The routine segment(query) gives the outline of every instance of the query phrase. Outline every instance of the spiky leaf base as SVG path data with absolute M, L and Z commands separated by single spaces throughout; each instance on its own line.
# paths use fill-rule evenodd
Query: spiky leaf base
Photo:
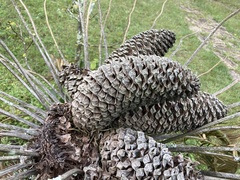
M 175 132 L 182 131 L 188 131 L 193 130 L 204 125 L 213 121 L 224 117 L 227 113 L 227 107 L 219 100 L 215 97 L 209 94 L 200 92 L 191 97 L 181 98 L 177 100 L 173 101 L 162 101 L 157 104 L 150 106 L 143 106 L 128 112 L 124 116 L 119 117 L 118 122 L 118 127 L 127 127 L 132 128 L 136 130 L 140 130 L 148 134 L 159 134 Z
M 111 63 L 115 61 L 122 61 L 121 57 L 133 56 L 146 55 L 151 55 L 164 56 L 164 55 L 168 50 L 168 49 L 172 47 L 175 41 L 175 34 L 172 32 L 168 30 L 158 30 L 152 29 L 141 33 L 132 37 L 132 38 L 123 43 L 117 50 L 113 51 L 111 55 L 106 59 L 105 63 Z
M 68 77 L 69 81 L 64 82 L 68 89 L 77 89 L 77 92 L 73 94 L 72 98 L 73 100 L 72 105 L 73 121 L 78 128 L 84 130 L 92 131 L 105 128 L 110 125 L 115 118 L 128 111 L 143 105 L 151 105 L 156 103 L 163 99 L 173 99 L 190 96 L 198 91 L 200 87 L 199 79 L 189 70 L 185 69 L 181 65 L 166 58 L 162 58 L 158 56 L 142 56 L 136 57 L 133 56 L 129 57 L 123 58 L 123 62 L 117 62 L 110 64 L 104 65 L 82 77 L 80 81 L 76 82 L 80 84 L 76 88 L 71 79 L 76 80 L 75 75 L 74 78 Z M 75 87 L 70 87 L 72 83 Z

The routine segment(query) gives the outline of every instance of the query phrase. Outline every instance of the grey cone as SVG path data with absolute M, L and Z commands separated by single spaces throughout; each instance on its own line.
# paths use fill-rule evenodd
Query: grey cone
M 130 180 L 139 179 L 174 179 L 178 180 L 187 179 L 202 179 L 202 177 L 198 171 L 194 170 L 194 163 L 190 160 L 182 158 L 182 155 L 172 156 L 164 144 L 158 143 L 152 138 L 145 135 L 143 132 L 120 128 L 120 129 L 111 131 L 110 133 L 105 133 L 100 142 L 100 147 L 101 163 L 102 167 L 103 175 L 102 179 L 126 179 Z
M 200 92 L 190 97 L 182 98 L 172 101 L 162 101 L 157 104 L 149 106 L 143 106 L 136 109 L 130 111 L 123 115 L 118 119 L 118 127 L 127 127 L 143 131 L 148 134 L 159 134 L 175 132 L 182 131 L 188 131 L 193 130 L 204 125 L 213 121 L 224 117 L 227 113 L 227 107 L 219 100 L 215 97 L 206 93 Z
M 114 61 L 120 61 L 122 60 L 118 58 L 120 57 L 132 56 L 147 55 L 151 55 L 164 56 L 166 52 L 167 53 L 168 49 L 172 47 L 175 42 L 175 35 L 172 31 L 166 30 L 158 30 L 152 29 L 141 33 L 132 37 L 132 38 L 123 43 L 118 49 L 112 52 L 110 56 L 106 59 L 105 63 L 110 63 Z

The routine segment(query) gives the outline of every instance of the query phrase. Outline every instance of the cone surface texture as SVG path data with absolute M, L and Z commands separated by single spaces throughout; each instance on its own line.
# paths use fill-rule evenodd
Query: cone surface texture
M 164 56 L 168 49 L 172 47 L 175 41 L 175 34 L 172 32 L 168 30 L 157 30 L 153 29 L 141 33 L 135 36 L 128 40 L 120 46 L 120 48 L 116 50 L 106 59 L 105 63 L 110 63 L 116 61 L 120 61 L 122 60 L 118 58 L 120 57 L 132 56 L 147 55 L 151 55 Z
M 104 65 L 82 77 L 82 79 L 77 87 L 77 91 L 72 95 L 72 111 L 74 124 L 79 128 L 86 130 L 103 129 L 109 125 L 117 117 L 132 109 L 145 105 L 150 105 L 158 103 L 161 99 L 175 99 L 181 97 L 186 97 L 196 93 L 200 87 L 199 79 L 188 70 L 183 68 L 179 63 L 163 58 L 156 56 L 142 56 L 136 57 L 132 56 L 122 59 L 127 59 L 123 62 L 117 62 Z M 76 88 L 70 88 L 68 84 L 68 88 L 74 89 Z
M 227 113 L 227 109 L 225 105 L 219 100 L 215 97 L 207 93 L 199 92 L 191 97 L 181 98 L 177 100 L 173 101 L 162 101 L 157 104 L 149 106 L 143 106 L 136 109 L 130 111 L 120 117 L 118 121 L 119 123 L 118 127 L 127 127 L 143 131 L 148 134 L 159 134 L 175 132 L 182 131 L 188 131 L 193 130 L 204 125 L 213 121 L 224 117 Z
M 128 179 L 132 180 L 139 179 L 174 179 L 178 180 L 189 179 L 202 179 L 201 175 L 196 171 L 194 169 L 194 164 L 189 160 L 184 159 L 181 155 L 176 156 L 172 156 L 164 144 L 158 143 L 152 138 L 145 135 L 143 132 L 120 128 L 120 129 L 106 133 L 101 140 L 100 144 L 101 152 L 100 150 L 101 157 L 101 161 L 103 173 L 103 179 Z

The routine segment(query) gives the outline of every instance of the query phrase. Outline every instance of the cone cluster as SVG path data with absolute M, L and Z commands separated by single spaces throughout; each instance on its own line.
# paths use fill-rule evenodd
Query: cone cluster
M 81 129 L 92 131 L 106 128 L 112 123 L 114 119 L 118 117 L 122 114 L 130 110 L 146 104 L 149 105 L 155 104 L 163 99 L 176 99 L 179 97 L 186 97 L 197 92 L 200 87 L 199 79 L 189 70 L 187 70 L 178 63 L 165 58 L 153 55 L 149 56 L 141 55 L 137 57 L 133 56 L 126 57 L 123 61 L 104 65 L 82 77 L 77 87 L 70 87 L 73 83 L 65 83 L 70 90 L 77 89 L 77 93 L 73 94 L 72 108 L 73 120 L 76 126 Z
M 166 52 L 167 54 L 168 49 L 172 47 L 175 42 L 175 34 L 172 32 L 168 30 L 159 30 L 153 29 L 141 33 L 132 37 L 130 40 L 128 40 L 121 45 L 120 48 L 112 52 L 110 56 L 106 59 L 105 63 L 111 63 L 117 61 L 121 61 L 122 59 L 118 57 L 122 57 L 124 58 L 128 56 L 150 55 L 156 55 L 161 57 L 165 55 Z

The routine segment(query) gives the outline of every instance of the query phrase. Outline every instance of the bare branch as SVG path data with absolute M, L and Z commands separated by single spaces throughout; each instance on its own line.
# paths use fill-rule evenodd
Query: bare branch
M 230 108 L 234 108 L 240 106 L 240 102 L 236 102 L 236 103 L 231 104 L 226 107 Z
M 17 126 L 7 124 L 3 123 L 0 123 L 0 127 L 5 129 L 16 130 L 22 133 L 25 133 L 35 136 L 39 134 L 37 129 L 25 128 L 24 128 Z
M 230 84 L 222 89 L 218 91 L 213 94 L 215 96 L 219 95 L 228 90 L 238 83 L 239 81 L 239 79 L 234 80 L 231 84 Z
M 131 17 L 133 12 L 134 12 L 137 0 L 134 0 L 133 6 L 131 12 L 129 14 L 128 18 L 128 22 L 124 35 L 122 44 L 123 43 L 126 41 L 126 37 L 131 23 Z
M 240 112 L 233 114 L 220 119 L 207 124 L 201 127 L 196 129 L 189 132 L 174 136 L 170 138 L 160 142 L 165 143 L 166 143 L 177 140 L 177 139 L 184 138 L 186 136 L 187 136 L 199 133 L 199 131 L 201 131 L 210 127 L 211 126 L 221 123 L 234 118 L 239 117 L 240 117 Z
M 45 121 L 35 113 L 32 112 L 25 108 L 21 106 L 11 102 L 0 96 L 0 100 L 9 105 L 18 109 L 28 115 L 36 120 L 41 123 L 42 123 Z
M 158 19 L 159 19 L 163 12 L 165 5 L 167 1 L 168 0 L 165 0 L 162 6 L 160 13 L 158 15 L 155 19 L 152 26 L 151 27 L 152 30 L 155 26 Z
M 75 169 L 77 168 L 73 169 L 72 169 L 68 171 L 63 174 L 58 176 L 58 177 L 51 179 L 48 180 L 56 180 L 60 178 L 62 180 L 64 180 L 70 177 L 74 174 L 83 173 L 83 171 L 79 169 Z
M 31 167 L 31 170 L 29 167 L 27 171 L 24 171 L 15 175 L 13 176 L 15 177 L 11 177 L 7 179 L 9 180 L 14 180 L 25 179 L 29 179 L 29 177 L 33 175 L 37 175 L 37 173 L 36 169 Z M 35 180 L 39 179 L 37 178 L 35 178 Z
M 0 156 L 0 161 L 4 161 L 15 160 L 19 160 L 21 156 L 19 155 L 15 155 L 17 156 Z
M 85 23 L 84 18 L 85 8 L 86 0 L 83 0 L 83 4 L 79 1 L 81 0 L 78 0 L 78 3 L 79 15 L 82 31 L 84 46 L 84 65 L 85 69 L 89 69 L 90 67 L 90 65 L 88 57 L 88 36 L 87 38 Z
M 199 32 L 194 32 L 190 34 L 188 34 L 186 35 L 181 38 L 177 47 L 173 53 L 171 54 L 170 58 L 172 58 L 179 50 L 181 46 L 184 39 L 197 33 Z
M 225 152 L 232 151 L 240 151 L 240 148 L 232 147 L 205 147 L 203 146 L 199 147 L 195 146 L 181 145 L 174 145 L 174 146 L 173 148 L 172 146 L 168 147 L 169 150 L 173 152 L 195 152 L 193 153 L 199 152 L 208 151 L 212 152 L 217 151 L 217 152 L 221 151 Z
M 0 108 L 0 113 L 5 115 L 20 122 L 25 124 L 33 128 L 37 128 L 36 129 L 40 127 L 38 125 L 24 119 L 20 117 L 10 113 Z
M 1 130 L 0 135 L 0 137 L 4 136 L 13 137 L 17 137 L 24 140 L 30 140 L 34 137 L 27 134 L 15 131 L 16 130 L 11 130 L 5 131 L 7 130 Z
M 57 43 L 52 31 L 51 27 L 49 23 L 47 12 L 46 5 L 47 0 L 44 0 L 44 11 L 46 19 L 46 23 L 52 38 L 57 49 L 60 55 L 62 60 L 65 62 L 66 62 L 66 60 L 60 49 L 58 45 L 58 43 Z
M 206 171 L 202 170 L 201 173 L 205 176 L 215 177 L 220 178 L 233 179 L 238 180 L 240 179 L 240 175 L 238 174 L 226 173 L 218 172 Z
M 206 38 L 201 44 L 195 51 L 191 56 L 186 62 L 186 63 L 183 65 L 188 66 L 189 62 L 190 63 L 200 50 L 207 42 L 214 34 L 221 26 L 221 25 L 232 17 L 239 13 L 240 11 L 240 9 L 238 9 L 232 13 L 222 20 L 218 25 L 218 26 L 213 29 L 213 30 Z
M 209 73 L 210 72 L 218 65 L 220 64 L 221 60 L 219 60 L 216 64 L 207 71 L 199 75 L 198 74 L 198 78 Z
M 42 119 L 45 119 L 47 114 L 46 113 L 46 112 L 41 109 L 40 109 L 37 107 L 27 103 L 8 94 L 4 92 L 0 91 L 0 95 L 3 95 L 5 100 L 6 98 L 6 97 L 10 99 L 13 103 L 16 103 L 22 106 L 22 107 L 31 109 L 32 111 L 41 116 Z
M 102 63 L 102 39 L 104 40 L 105 54 L 105 59 L 107 59 L 108 55 L 108 53 L 107 42 L 104 30 L 105 25 L 102 22 L 102 15 L 101 11 L 100 0 L 98 0 L 98 4 L 99 18 L 101 31 L 100 34 L 101 36 L 100 37 L 98 49 L 99 49 L 99 65 L 103 64 Z
M 37 157 L 39 156 L 39 154 L 35 152 L 28 150 L 24 150 L 20 149 L 22 148 L 22 146 L 10 145 L 0 144 L 0 151 L 5 152 L 7 152 L 11 154 L 20 155 L 26 156 Z
M 18 170 L 26 168 L 33 165 L 34 164 L 15 164 L 17 165 L 9 166 L 9 167 L 4 169 L 0 171 L 0 177 L 1 177 L 10 173 L 12 173 L 18 171 Z
M 59 94 L 63 99 L 64 97 L 62 90 L 62 87 L 59 82 L 58 79 L 57 74 L 57 70 L 55 66 L 53 64 L 50 57 L 38 34 L 34 23 L 32 18 L 27 8 L 24 3 L 20 0 L 20 2 L 24 8 L 28 16 L 34 30 L 34 33 L 32 33 L 28 26 L 27 22 L 26 22 L 14 0 L 11 0 L 13 5 L 19 16 L 21 20 L 35 44 L 43 58 L 51 73 L 53 77 L 55 82 L 57 85 L 59 89 Z M 40 43 L 40 45 L 38 44 Z M 41 45 L 41 47 L 39 46 Z M 39 40 L 39 43 L 38 42 Z

